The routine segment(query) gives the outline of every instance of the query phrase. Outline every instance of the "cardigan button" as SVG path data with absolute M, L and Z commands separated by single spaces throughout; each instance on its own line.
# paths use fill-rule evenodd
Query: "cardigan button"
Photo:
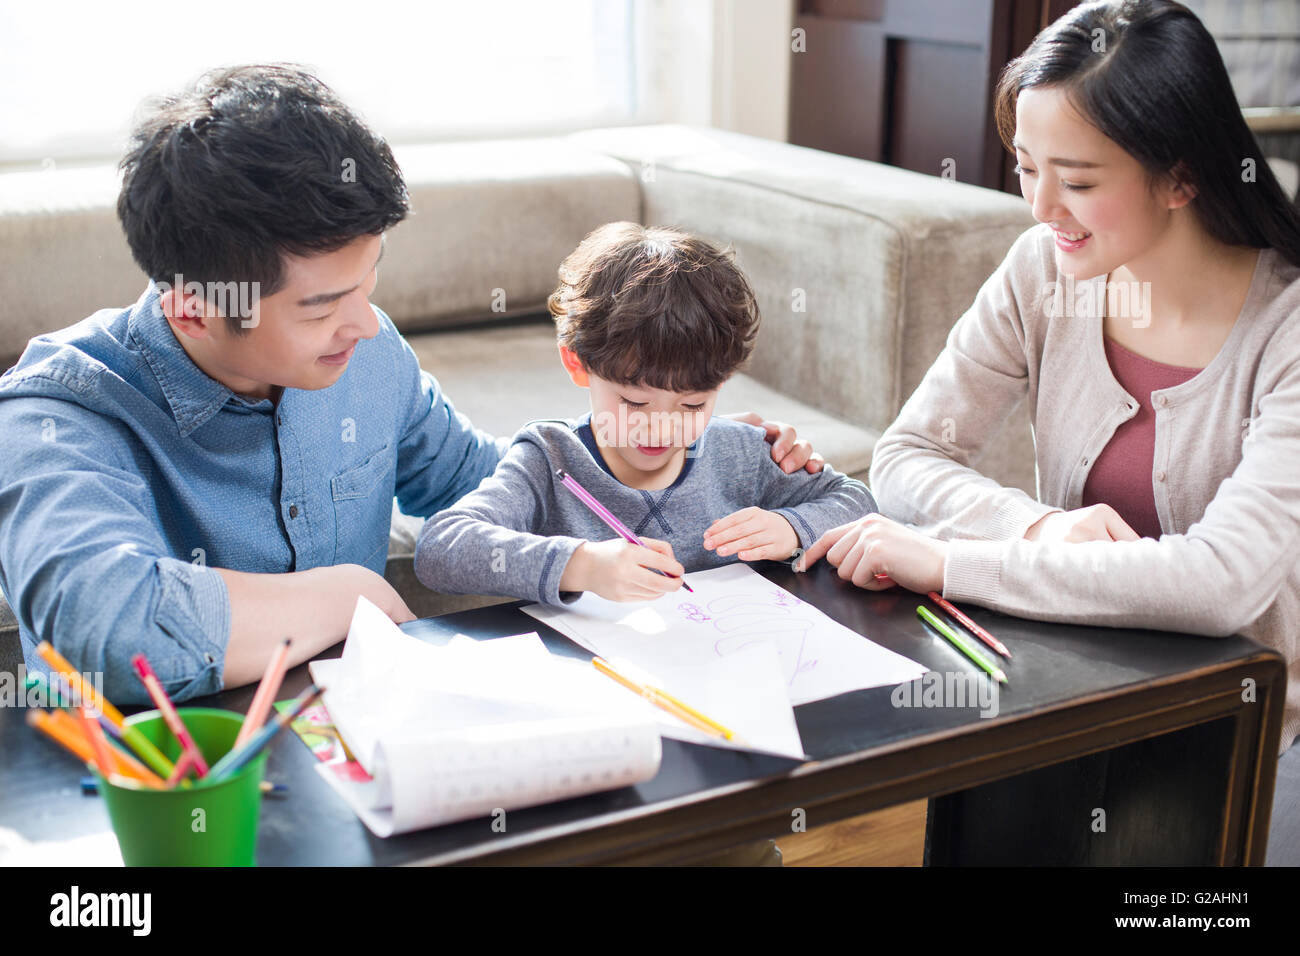
M 291 505 L 289 509 L 289 514 L 290 518 L 296 518 L 298 515 L 298 507 L 295 505 Z

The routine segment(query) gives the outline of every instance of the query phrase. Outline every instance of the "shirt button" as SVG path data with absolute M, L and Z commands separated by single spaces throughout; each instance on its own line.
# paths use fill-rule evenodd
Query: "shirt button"
M 298 507 L 295 505 L 291 505 L 289 509 L 289 516 L 292 518 L 296 518 L 298 515 Z
M 1166 474 L 1163 470 L 1158 470 L 1154 473 L 1154 477 L 1157 482 L 1162 482 L 1165 480 Z
M 1162 408 L 1168 406 L 1168 400 L 1167 396 L 1162 395 L 1157 397 L 1156 404 Z
M 1086 457 L 1081 460 L 1081 465 L 1083 466 L 1087 466 L 1090 460 Z

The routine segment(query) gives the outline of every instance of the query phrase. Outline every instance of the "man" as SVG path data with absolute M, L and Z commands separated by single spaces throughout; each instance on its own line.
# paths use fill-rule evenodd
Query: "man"
M 452 504 L 492 472 L 509 443 L 476 430 L 452 405 L 383 312 L 370 304 L 386 232 L 409 212 L 406 188 L 388 147 L 313 76 L 281 65 L 216 70 L 187 92 L 166 100 L 134 130 L 117 209 L 134 257 L 152 281 L 132 308 L 97 312 L 73 327 L 33 339 L 16 366 L 0 378 L 0 588 L 14 607 L 29 669 L 42 669 L 33 647 L 48 639 L 81 671 L 103 673 L 105 695 L 123 704 L 148 700 L 128 661 L 143 650 L 171 697 L 180 700 L 256 680 L 279 640 L 292 635 L 294 665 L 343 638 L 359 595 L 368 598 L 399 623 L 413 615 L 383 576 L 393 496 L 406 514 L 426 517 Z M 823 462 L 788 428 L 764 423 L 782 468 L 816 470 Z

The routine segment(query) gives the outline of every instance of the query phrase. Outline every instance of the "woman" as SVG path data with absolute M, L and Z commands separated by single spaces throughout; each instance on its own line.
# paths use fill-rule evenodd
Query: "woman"
M 870 590 L 898 585 L 1035 619 L 1224 635 L 1241 633 L 1278 650 L 1290 662 L 1282 750 L 1290 747 L 1300 727 L 1300 216 L 1282 192 L 1245 124 L 1214 41 L 1188 9 L 1166 0 L 1128 0 L 1078 6 L 1049 27 L 1004 71 L 996 93 L 996 116 L 1003 141 L 1016 153 L 1022 192 L 1040 224 L 1023 234 L 951 332 L 944 350 L 876 447 L 869 478 L 882 512 L 827 532 L 806 554 L 803 568 L 824 555 L 842 577 Z M 1034 424 L 1040 502 L 978 474 L 968 464 L 1026 393 Z M 1299 788 L 1298 746 L 1279 764 L 1277 822 Z

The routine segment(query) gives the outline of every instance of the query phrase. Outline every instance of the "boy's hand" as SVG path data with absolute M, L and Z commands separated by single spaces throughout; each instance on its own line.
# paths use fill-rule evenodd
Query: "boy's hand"
M 799 545 L 797 534 L 784 516 L 755 507 L 748 507 L 717 520 L 704 533 L 703 546 L 721 556 L 736 554 L 743 561 L 754 561 L 768 559 L 778 560 L 789 558 Z
M 561 578 L 559 589 L 565 591 L 590 591 L 613 602 L 653 600 L 665 593 L 678 590 L 682 584 L 683 567 L 673 556 L 671 545 L 665 541 L 643 537 L 646 548 L 616 537 L 602 542 L 586 542 L 573 552 Z M 675 577 L 667 577 L 650 570 L 655 568 Z

